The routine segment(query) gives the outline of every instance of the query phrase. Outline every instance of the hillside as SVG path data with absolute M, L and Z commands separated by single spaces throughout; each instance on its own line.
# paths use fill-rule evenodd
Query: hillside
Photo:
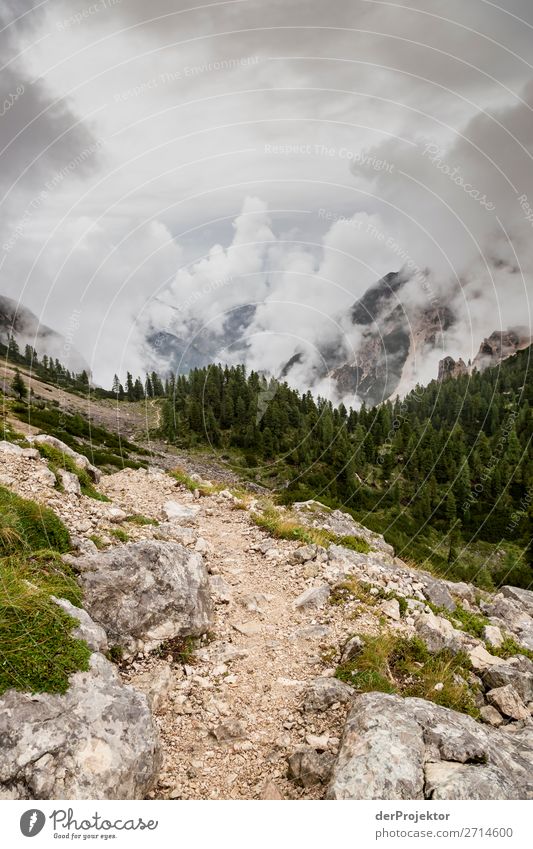
M 0 789 L 1 798 L 315 799 L 320 798 L 530 798 L 533 618 L 533 593 L 506 586 L 499 594 L 475 591 L 472 586 L 438 579 L 401 561 L 381 536 L 354 522 L 350 516 L 312 502 L 277 509 L 270 500 L 175 470 L 133 468 L 105 475 L 46 435 L 28 447 L 9 441 L 0 444 L 0 498 L 2 502 L 2 588 L 0 624 L 0 732 L 4 741 L 4 767 Z M 439 728 L 441 755 L 426 744 L 428 727 Z M 397 761 L 382 758 L 382 745 L 393 748 L 402 739 Z M 32 758 L 19 757 L 31 737 Z M 358 756 L 360 734 L 368 757 Z M 24 527 L 34 527 L 33 539 L 24 535 Z
M 73 392 L 35 378 L 20 364 L 19 373 L 33 391 L 25 400 L 13 391 L 14 368 L 5 363 L 4 439 L 0 444 L 0 732 L 5 743 L 1 798 L 319 799 L 324 798 L 532 798 L 531 774 L 533 687 L 533 592 L 515 585 L 530 583 L 525 538 L 529 503 L 519 504 L 520 488 L 506 487 L 517 518 L 507 538 L 468 535 L 468 516 L 449 509 L 457 468 L 476 470 L 475 455 L 497 457 L 493 474 L 505 462 L 521 488 L 530 482 L 530 387 L 525 380 L 529 351 L 523 351 L 496 370 L 418 389 L 403 401 L 374 410 L 344 411 L 238 368 L 199 370 L 178 378 L 169 397 L 132 401 L 95 397 L 82 387 Z M 446 513 L 420 508 L 419 495 L 430 468 Z M 502 499 L 487 483 L 480 511 Z M 429 729 L 440 728 L 438 751 L 427 743 Z M 34 741 L 32 758 L 20 758 L 29 738 Z M 382 756 L 399 746 L 397 760 Z M 490 409 L 490 417 L 479 421 L 480 409 Z

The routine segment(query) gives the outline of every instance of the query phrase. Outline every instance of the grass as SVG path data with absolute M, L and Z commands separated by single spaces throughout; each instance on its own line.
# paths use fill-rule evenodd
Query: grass
M 194 655 L 197 647 L 197 640 L 190 636 L 186 637 L 176 637 L 163 642 L 152 652 L 158 656 L 163 657 L 171 656 L 173 661 L 177 663 L 191 665 L 194 659 Z
M 88 537 L 94 544 L 97 548 L 97 549 L 102 550 L 106 548 L 107 546 L 106 542 L 98 535 L 97 534 L 93 534 Z
M 126 517 L 125 521 L 140 527 L 145 526 L 151 525 L 155 526 L 159 525 L 158 520 L 149 518 L 141 514 L 134 514 Z
M 91 479 L 86 470 L 77 466 L 74 460 L 58 448 L 54 446 L 43 443 L 38 443 L 37 448 L 41 456 L 45 458 L 48 462 L 49 467 L 60 483 L 57 470 L 62 469 L 75 475 L 79 479 L 81 492 L 85 495 L 99 501 L 109 502 L 111 500 L 95 488 Z
M 78 623 L 51 599 L 51 595 L 66 598 L 78 606 L 81 600 L 81 591 L 69 567 L 64 564 L 55 552 L 46 551 L 27 556 L 13 556 L 0 558 L 0 694 L 11 688 L 23 691 L 36 692 L 65 693 L 68 688 L 68 676 L 76 670 L 88 670 L 90 651 L 85 642 L 71 637 L 71 631 Z
M 64 553 L 70 550 L 71 546 L 69 533 L 66 527 L 53 511 L 34 502 L 20 497 L 0 485 L 0 556 L 19 552 L 49 549 Z
M 470 667 L 468 657 L 462 653 L 453 655 L 445 649 L 431 655 L 424 642 L 418 637 L 409 638 L 390 634 L 376 637 L 365 637 L 363 648 L 354 659 L 337 667 L 335 676 L 361 692 L 377 691 L 421 698 L 477 718 L 479 713 L 475 703 L 474 692 L 463 679 L 467 677 Z M 441 689 L 434 689 L 439 684 L 443 685 Z
M 392 591 L 388 591 L 382 588 L 374 587 L 368 583 L 359 581 L 354 576 L 349 576 L 345 580 L 334 587 L 330 595 L 330 604 L 337 605 L 342 605 L 354 599 L 358 600 L 370 607 L 376 607 L 380 601 L 395 599 L 399 604 L 400 617 L 404 618 L 408 610 L 408 604 L 406 599 Z M 376 592 L 371 592 L 372 588 Z
M 26 422 L 59 439 L 72 448 L 85 456 L 95 465 L 101 467 L 111 466 L 120 469 L 126 467 L 136 468 L 145 467 L 146 463 L 130 459 L 129 454 L 148 455 L 149 451 L 112 432 L 88 420 L 78 413 L 74 415 L 56 407 L 33 404 L 29 406 L 15 401 L 11 407 L 14 416 L 20 420 Z
M 110 530 L 110 534 L 111 536 L 123 543 L 129 542 L 130 538 L 128 534 L 123 530 L 119 528 Z
M 368 553 L 371 549 L 368 543 L 361 538 L 353 536 L 339 536 L 327 530 L 302 525 L 295 519 L 289 515 L 282 514 L 272 506 L 267 506 L 262 513 L 252 513 L 251 518 L 254 523 L 265 530 L 274 538 L 299 541 L 306 544 L 315 544 L 326 548 L 333 544 L 339 545 L 361 553 Z
M 203 496 L 211 495 L 221 491 L 225 487 L 219 484 L 210 484 L 198 482 L 191 478 L 185 470 L 181 467 L 177 467 L 168 473 L 169 475 L 193 493 L 196 489 Z
M 519 645 L 513 637 L 508 635 L 504 637 L 501 647 L 497 647 L 486 645 L 491 654 L 492 654 L 505 659 L 520 654 L 526 656 L 529 660 L 533 661 L 533 651 L 530 650 Z

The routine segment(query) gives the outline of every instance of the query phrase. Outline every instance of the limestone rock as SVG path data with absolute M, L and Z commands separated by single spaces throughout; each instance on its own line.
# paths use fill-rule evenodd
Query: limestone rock
M 304 545 L 296 549 L 292 554 L 291 559 L 293 563 L 298 564 L 303 564 L 314 559 L 317 554 L 317 545 Z
M 335 678 L 325 677 L 321 677 L 310 682 L 304 694 L 303 707 L 304 711 L 324 711 L 336 703 L 350 703 L 354 697 L 355 691 L 347 684 Z
M 312 587 L 304 591 L 294 602 L 294 606 L 299 609 L 321 609 L 327 604 L 330 594 L 330 590 L 329 585 L 325 584 L 319 587 Z
M 151 710 L 155 712 L 159 711 L 166 701 L 173 685 L 173 678 L 171 666 L 166 663 L 153 669 L 148 670 L 132 679 L 132 685 L 146 695 Z
M 426 783 L 426 798 L 454 800 L 475 799 L 483 800 L 492 799 L 516 799 L 516 788 L 510 785 L 504 770 L 492 765 L 476 765 L 475 767 L 451 762 L 426 763 L 425 771 Z
M 73 637 L 84 640 L 92 651 L 106 652 L 109 647 L 106 634 L 103 628 L 95 623 L 91 618 L 85 609 L 76 607 L 66 599 L 51 597 L 65 612 L 79 623 L 71 632 Z
M 490 654 L 482 645 L 478 645 L 468 653 L 474 671 L 482 672 L 493 666 L 505 665 L 505 661 L 498 657 Z
M 533 591 L 510 586 L 503 586 L 500 591 L 503 596 L 517 602 L 529 616 L 533 617 Z
M 78 467 L 86 471 L 94 482 L 99 483 L 101 476 L 100 470 L 91 464 L 88 458 L 74 450 L 57 438 L 47 434 L 38 434 L 36 435 L 27 437 L 28 441 L 32 443 L 49 445 L 59 450 L 66 456 L 73 460 Z
M 399 603 L 397 599 L 388 599 L 381 602 L 380 607 L 384 614 L 388 617 L 394 621 L 400 621 L 401 617 L 400 612 L 400 608 Z
M 424 573 L 421 577 L 423 585 L 423 593 L 427 600 L 439 607 L 443 607 L 451 611 L 455 610 L 456 605 L 444 581 L 438 580 Z
M 498 727 L 502 725 L 503 719 L 501 715 L 497 709 L 491 705 L 485 705 L 480 708 L 480 716 L 482 721 L 494 727 Z
M 348 640 L 342 651 L 341 660 L 342 663 L 346 663 L 352 660 L 360 653 L 364 646 L 364 641 L 358 636 L 354 636 Z
M 300 747 L 288 758 L 289 770 L 289 776 L 294 780 L 300 783 L 306 788 L 328 781 L 335 758 L 331 753 L 326 751 L 319 754 L 313 747 Z
M 216 574 L 214 575 L 210 575 L 209 580 L 209 584 L 212 597 L 215 603 L 222 604 L 227 604 L 231 602 L 232 598 L 232 591 L 230 586 L 220 575 Z
M 502 645 L 503 641 L 503 636 L 501 631 L 499 627 L 492 625 L 486 625 L 483 630 L 483 636 L 486 642 L 488 642 L 492 647 L 498 648 Z
M 157 647 L 164 640 L 180 636 L 198 636 L 206 632 L 212 624 L 213 616 L 207 573 L 200 555 L 191 552 L 179 544 L 144 541 L 114 548 L 78 559 L 76 565 L 84 591 L 84 604 L 93 619 L 106 630 L 110 642 L 121 646 L 127 655 Z
M 333 799 L 449 799 L 492 798 L 526 799 L 533 798 L 533 774 L 531 767 L 533 728 L 526 727 L 510 732 L 489 727 L 478 723 L 470 717 L 421 699 L 407 698 L 380 693 L 365 693 L 356 698 L 348 717 L 327 795 Z
M 2 760 L 0 764 L 0 798 L 27 799 L 143 799 L 156 781 L 161 759 L 158 737 L 145 696 L 121 682 L 116 669 L 98 652 L 91 656 L 89 672 L 76 672 L 70 678 L 70 687 L 65 695 L 20 693 L 10 689 L 0 699 L 0 734 L 3 744 Z
M 186 525 L 190 525 L 196 522 L 199 511 L 198 507 L 183 505 L 176 501 L 170 500 L 165 503 L 162 509 L 163 515 L 168 521 L 177 522 Z
M 529 711 L 521 700 L 518 694 L 510 684 L 494 689 L 486 693 L 486 698 L 490 705 L 495 706 L 503 715 L 516 720 L 523 720 L 529 718 Z
M 523 656 L 515 658 L 511 658 L 504 662 L 495 666 L 489 666 L 481 672 L 481 676 L 485 685 L 490 689 L 500 688 L 510 684 L 518 694 L 522 701 L 526 704 L 533 700 L 533 662 Z
M 58 475 L 62 486 L 66 494 L 73 495 L 77 497 L 81 497 L 81 488 L 79 478 L 74 474 L 63 469 L 58 469 Z
M 259 799 L 264 800 L 282 800 L 283 798 L 278 788 L 272 780 L 268 780 L 261 791 Z

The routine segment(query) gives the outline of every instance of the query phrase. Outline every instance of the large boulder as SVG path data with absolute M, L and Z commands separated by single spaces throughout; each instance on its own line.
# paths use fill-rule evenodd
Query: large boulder
M 513 601 L 517 602 L 529 616 L 533 617 L 533 591 L 528 590 L 511 586 L 503 586 L 501 589 L 501 593 L 504 597 L 509 598 Z
M 363 694 L 356 699 L 349 714 L 328 790 L 328 798 L 335 799 L 528 799 L 533 798 L 532 744 L 533 730 L 531 726 L 515 730 L 499 730 L 477 723 L 470 717 L 424 700 L 374 692 Z
M 28 441 L 34 444 L 47 444 L 59 450 L 66 456 L 73 460 L 77 467 L 86 471 L 94 482 L 98 483 L 101 476 L 100 470 L 91 464 L 88 458 L 74 450 L 57 438 L 47 434 L 38 434 L 36 435 L 27 437 Z
M 167 639 L 183 636 L 198 636 L 209 630 L 213 621 L 213 615 L 208 576 L 202 557 L 179 544 L 153 541 L 141 541 L 76 559 L 76 565 L 84 591 L 84 604 L 92 618 L 105 629 L 110 643 L 121 646 L 127 656 L 142 650 L 151 650 Z
M 0 761 L 0 799 L 142 799 L 153 788 L 162 761 L 157 733 L 145 695 L 122 683 L 114 666 L 100 653 L 96 652 L 91 655 L 89 671 L 72 674 L 67 694 L 31 694 L 9 690 L 0 699 L 0 737 L 2 741 L 2 757 Z M 87 625 L 94 635 L 98 635 L 98 628 L 84 617 L 79 629 L 85 636 Z

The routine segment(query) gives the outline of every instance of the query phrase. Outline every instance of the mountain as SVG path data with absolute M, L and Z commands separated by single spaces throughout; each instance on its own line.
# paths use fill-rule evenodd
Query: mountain
M 337 349 L 319 351 L 325 364 L 320 378 L 330 377 L 340 398 L 355 396 L 373 406 L 402 391 L 411 389 L 415 381 L 415 363 L 427 350 L 437 348 L 441 343 L 442 333 L 450 328 L 454 322 L 454 314 L 447 305 L 423 307 L 410 303 L 403 290 L 409 278 L 400 272 L 390 272 L 370 287 L 359 300 L 354 303 L 347 315 L 339 317 L 339 324 L 345 328 L 345 335 L 352 337 L 354 329 L 359 331 L 356 347 L 352 357 L 347 360 L 344 352 L 343 339 L 339 337 Z M 283 376 L 290 376 L 290 362 L 283 371 Z
M 526 327 L 521 327 L 500 331 L 495 331 L 481 343 L 479 351 L 472 362 L 466 365 L 462 359 L 454 360 L 450 355 L 439 361 L 438 379 L 441 383 L 444 379 L 453 378 L 476 371 L 482 372 L 486 369 L 497 366 L 504 360 L 530 345 L 532 341 L 531 336 Z
M 0 343 L 7 346 L 10 336 L 14 338 L 23 353 L 26 344 L 32 346 L 41 358 L 44 354 L 54 359 L 58 359 L 73 372 L 80 372 L 84 370 L 90 375 L 90 367 L 82 356 L 65 337 L 39 321 L 37 317 L 31 310 L 12 299 L 5 296 L 0 296 Z

